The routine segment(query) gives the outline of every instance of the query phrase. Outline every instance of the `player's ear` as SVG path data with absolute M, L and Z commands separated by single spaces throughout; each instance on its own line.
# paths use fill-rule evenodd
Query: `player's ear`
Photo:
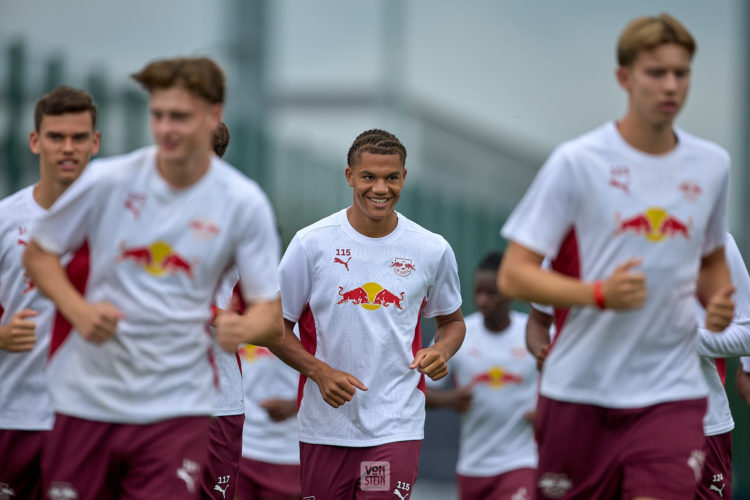
M 630 92 L 630 80 L 631 68 L 624 66 L 618 66 L 615 73 L 618 84 L 622 87 L 625 91 Z
M 35 154 L 39 155 L 39 141 L 40 137 L 38 131 L 34 130 L 29 133 L 29 146 L 31 151 Z
M 348 183 L 352 188 L 353 186 L 353 172 L 351 167 L 347 166 L 345 170 L 345 175 Z

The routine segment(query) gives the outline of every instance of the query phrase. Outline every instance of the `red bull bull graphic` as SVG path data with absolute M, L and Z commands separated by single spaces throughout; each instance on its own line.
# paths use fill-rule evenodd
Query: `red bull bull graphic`
M 519 384 L 523 382 L 523 378 L 519 375 L 510 372 L 499 366 L 494 366 L 486 371 L 475 376 L 472 380 L 471 384 L 485 384 L 494 389 L 498 389 L 508 384 Z
M 264 347 L 261 347 L 250 344 L 246 344 L 238 348 L 238 352 L 241 359 L 246 362 L 251 363 L 255 362 L 262 358 L 269 357 L 274 357 L 270 350 Z
M 403 258 L 395 258 L 390 264 L 396 274 L 403 277 L 408 276 L 411 272 L 417 270 L 411 259 Z
M 144 246 L 126 247 L 124 242 L 120 242 L 120 253 L 117 262 L 130 261 L 155 276 L 171 275 L 182 273 L 191 279 L 193 276 L 193 271 L 194 263 L 192 263 L 178 253 L 167 243 L 163 241 L 158 241 L 150 245 Z
M 642 213 L 631 216 L 623 219 L 618 212 L 615 216 L 616 227 L 615 234 L 632 233 L 643 237 L 652 242 L 660 242 L 667 238 L 672 238 L 681 237 L 690 241 L 690 233 L 692 226 L 692 218 L 688 218 L 687 223 L 681 220 L 660 207 L 650 207 Z
M 341 304 L 349 302 L 356 305 L 360 305 L 364 308 L 370 310 L 374 310 L 378 309 L 382 306 L 387 308 L 392 305 L 399 310 L 403 310 L 402 302 L 404 298 L 405 292 L 401 292 L 399 296 L 386 289 L 377 283 L 371 282 L 345 292 L 343 287 L 339 286 L 339 290 L 338 294 L 340 297 L 336 304 Z

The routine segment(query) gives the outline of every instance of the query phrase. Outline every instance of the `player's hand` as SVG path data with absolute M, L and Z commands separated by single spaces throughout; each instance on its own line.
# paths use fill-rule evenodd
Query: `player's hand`
M 732 295 L 737 288 L 730 284 L 717 291 L 709 300 L 706 306 L 706 310 L 705 325 L 708 330 L 719 332 L 723 331 L 731 322 L 734 316 L 734 310 L 735 304 Z
M 745 372 L 741 365 L 737 371 L 735 375 L 735 383 L 738 393 L 747 404 L 750 405 L 750 373 Z
M 408 368 L 413 369 L 417 368 L 419 372 L 424 374 L 436 381 L 448 375 L 447 360 L 444 354 L 433 345 L 417 351 L 414 359 Z
M 273 422 L 281 422 L 293 416 L 297 413 L 297 407 L 295 399 L 286 399 L 274 398 L 260 402 L 259 406 L 265 410 Z
M 473 384 L 469 384 L 469 385 L 457 388 L 449 392 L 448 399 L 448 406 L 459 413 L 465 413 L 471 406 L 473 398 Z
M 86 303 L 83 311 L 79 314 L 77 319 L 74 323 L 76 329 L 81 336 L 86 340 L 93 343 L 98 344 L 110 339 L 115 335 L 118 321 L 125 316 L 114 305 L 104 302 L 98 303 Z
M 355 377 L 347 372 L 334 369 L 326 365 L 321 372 L 311 377 L 316 383 L 324 400 L 335 409 L 347 402 L 351 401 L 357 389 L 364 391 L 368 390 L 367 386 Z
M 235 352 L 238 348 L 240 344 L 248 343 L 246 339 L 248 329 L 245 324 L 247 318 L 232 311 L 226 310 L 220 310 L 217 315 L 214 324 L 217 331 L 216 336 L 216 340 L 221 349 L 227 352 Z
M 542 370 L 544 364 L 549 352 L 550 346 L 551 345 L 547 344 L 540 347 L 540 348 L 535 355 L 536 361 L 536 366 L 538 371 Z
M 602 290 L 605 300 L 605 306 L 610 309 L 623 310 L 636 309 L 641 307 L 647 298 L 646 277 L 643 272 L 632 271 L 632 268 L 636 267 L 642 264 L 642 259 L 637 259 L 630 259 L 617 267 L 610 276 L 602 285 Z
M 36 323 L 28 318 L 36 317 L 38 312 L 30 309 L 25 309 L 14 314 L 9 323 L 0 328 L 0 349 L 12 352 L 17 352 L 28 351 L 32 349 L 35 343 L 36 339 L 35 331 Z
M 522 415 L 530 422 L 533 427 L 534 427 L 537 414 L 536 409 L 532 410 L 529 410 Z

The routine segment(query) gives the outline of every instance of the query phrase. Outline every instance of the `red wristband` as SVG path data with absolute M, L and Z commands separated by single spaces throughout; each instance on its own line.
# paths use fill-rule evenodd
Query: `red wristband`
M 210 325 L 213 325 L 218 315 L 218 309 L 216 305 L 212 305 L 211 308 L 211 318 L 209 322 Z
M 598 308 L 602 310 L 606 309 L 605 297 L 602 289 L 603 285 L 601 280 L 595 280 L 593 287 L 593 291 L 595 303 Z

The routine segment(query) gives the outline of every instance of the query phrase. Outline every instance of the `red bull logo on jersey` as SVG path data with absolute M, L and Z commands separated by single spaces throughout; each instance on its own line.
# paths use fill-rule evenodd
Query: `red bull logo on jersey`
M 660 207 L 650 207 L 642 213 L 631 216 L 623 219 L 618 212 L 615 216 L 616 228 L 615 234 L 632 233 L 644 237 L 649 241 L 656 243 L 669 238 L 676 238 L 681 237 L 690 241 L 690 233 L 692 226 L 692 217 L 685 221 L 681 220 Z
M 193 278 L 193 271 L 194 263 L 189 262 L 186 258 L 177 253 L 169 244 L 163 241 L 158 241 L 147 246 L 126 247 L 124 242 L 120 242 L 120 254 L 117 262 L 130 261 L 142 268 L 151 275 L 158 276 L 171 275 L 181 273 L 185 274 L 188 278 Z
M 411 272 L 417 270 L 411 259 L 403 258 L 396 258 L 390 263 L 390 267 L 392 267 L 397 275 L 404 277 L 408 276 Z
M 272 357 L 273 355 L 270 350 L 264 347 L 261 347 L 250 344 L 245 344 L 244 346 L 240 346 L 238 350 L 239 355 L 242 360 L 251 363 L 255 362 L 262 358 L 268 357 Z
M 349 302 L 356 305 L 360 305 L 364 308 L 370 310 L 374 310 L 378 309 L 382 306 L 387 308 L 393 305 L 396 309 L 403 310 L 402 303 L 404 299 L 405 292 L 401 292 L 398 295 L 386 289 L 377 283 L 371 282 L 345 292 L 343 287 L 339 286 L 339 299 L 336 304 L 341 304 Z
M 483 373 L 478 374 L 472 379 L 472 383 L 477 384 L 485 384 L 494 389 L 499 389 L 508 384 L 519 384 L 523 382 L 523 378 L 519 375 L 513 373 L 499 366 L 494 366 Z

